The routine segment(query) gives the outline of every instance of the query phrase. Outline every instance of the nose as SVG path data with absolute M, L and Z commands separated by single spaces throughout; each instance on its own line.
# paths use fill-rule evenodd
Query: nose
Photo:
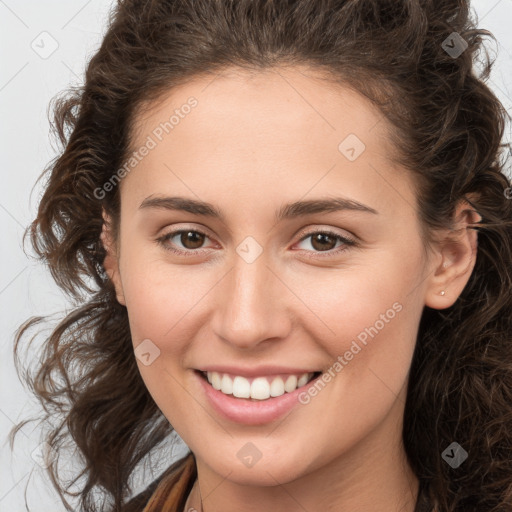
M 288 336 L 292 324 L 290 307 L 293 305 L 292 294 L 278 274 L 273 268 L 264 251 L 255 261 L 249 262 L 237 254 L 234 255 L 232 267 L 215 289 L 215 294 L 212 298 L 216 304 L 212 322 L 215 334 L 226 343 L 240 349 L 254 349 Z

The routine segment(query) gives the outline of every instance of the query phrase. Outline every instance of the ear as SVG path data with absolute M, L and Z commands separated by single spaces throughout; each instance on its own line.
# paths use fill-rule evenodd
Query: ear
M 453 228 L 441 231 L 434 246 L 432 257 L 433 266 L 428 281 L 425 299 L 425 305 L 434 309 L 444 309 L 453 305 L 468 282 L 476 262 L 477 253 L 478 235 L 476 224 L 482 220 L 481 216 L 476 211 L 466 200 L 461 200 L 455 209 L 453 221 Z M 468 195 L 469 201 L 473 199 Z
M 118 257 L 117 243 L 112 234 L 112 221 L 110 216 L 102 209 L 103 222 L 102 231 L 100 237 L 101 241 L 106 252 L 106 255 L 103 262 L 103 266 L 109 278 L 113 283 L 116 290 L 116 296 L 119 303 L 126 306 L 119 270 Z

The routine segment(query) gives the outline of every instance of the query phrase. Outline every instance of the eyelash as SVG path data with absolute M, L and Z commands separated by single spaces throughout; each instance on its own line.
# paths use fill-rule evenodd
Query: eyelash
M 316 253 L 316 256 L 307 256 L 310 258 L 315 259 L 327 257 L 331 257 L 345 251 L 350 247 L 358 245 L 355 239 L 344 236 L 327 229 L 328 230 L 321 230 L 308 232 L 306 233 L 302 232 L 299 243 L 312 236 L 312 235 L 321 234 L 329 235 L 339 241 L 343 242 L 344 246 L 326 251 L 305 251 Z M 189 257 L 192 256 L 197 255 L 197 251 L 201 251 L 201 249 L 192 250 L 184 250 L 173 247 L 166 243 L 171 238 L 180 234 L 190 232 L 197 233 L 208 238 L 210 237 L 201 230 L 193 229 L 182 229 L 178 230 L 172 231 L 156 239 L 157 242 L 165 249 L 181 256 Z

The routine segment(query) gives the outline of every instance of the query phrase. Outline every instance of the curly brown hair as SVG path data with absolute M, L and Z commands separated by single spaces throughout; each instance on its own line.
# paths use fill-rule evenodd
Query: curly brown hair
M 502 157 L 510 144 L 502 143 L 507 113 L 486 82 L 493 64 L 482 52 L 482 35 L 494 38 L 489 31 L 477 29 L 466 0 L 118 0 L 100 48 L 88 63 L 83 87 L 68 89 L 54 100 L 52 129 L 58 136 L 63 150 L 42 172 L 47 180 L 35 219 L 26 232 L 38 257 L 46 262 L 55 281 L 74 300 L 74 307 L 45 340 L 40 360 L 33 372 L 24 367 L 23 378 L 45 409 L 46 440 L 58 456 L 70 435 L 80 454 L 81 471 L 67 487 L 60 478 L 57 458 L 47 467 L 51 479 L 68 511 L 72 509 L 64 497 L 81 477 L 80 511 L 121 510 L 131 494 L 130 479 L 139 464 L 173 433 L 173 428 L 156 405 L 139 374 L 131 340 L 126 308 L 117 302 L 114 286 L 102 267 L 106 253 L 101 241 L 103 207 L 113 220 L 114 237 L 119 221 L 119 186 L 98 195 L 98 191 L 133 153 L 131 128 L 144 107 L 191 78 L 233 67 L 260 70 L 282 65 L 304 64 L 323 71 L 372 100 L 390 123 L 397 161 L 417 178 L 419 210 L 427 236 L 435 228 L 450 227 L 456 203 L 465 197 L 480 215 L 477 261 L 469 282 L 453 306 L 444 310 L 424 308 L 411 367 L 402 436 L 410 465 L 439 512 L 510 512 L 512 499 L 512 215 L 511 186 Z M 443 461 L 442 452 L 454 439 L 464 446 L 470 456 L 456 471 Z M 14 349 L 16 369 L 21 376 L 18 348 L 21 338 L 44 318 L 32 317 L 17 330 Z M 443 44 L 455 32 L 468 46 L 456 57 Z M 475 73 L 476 56 L 482 56 L 480 76 Z M 17 431 L 29 420 L 25 420 L 11 431 L 11 447 Z M 99 490 L 104 497 L 101 506 L 93 497 Z

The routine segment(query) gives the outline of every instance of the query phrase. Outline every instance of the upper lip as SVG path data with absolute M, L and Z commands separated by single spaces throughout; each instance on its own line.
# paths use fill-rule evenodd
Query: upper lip
M 319 370 L 306 369 L 302 368 L 271 365 L 265 365 L 256 367 L 246 368 L 224 365 L 210 365 L 197 368 L 197 370 L 205 372 L 214 372 L 223 373 L 250 378 L 261 376 L 266 376 L 280 374 L 286 374 L 301 375 L 307 373 L 317 373 Z

